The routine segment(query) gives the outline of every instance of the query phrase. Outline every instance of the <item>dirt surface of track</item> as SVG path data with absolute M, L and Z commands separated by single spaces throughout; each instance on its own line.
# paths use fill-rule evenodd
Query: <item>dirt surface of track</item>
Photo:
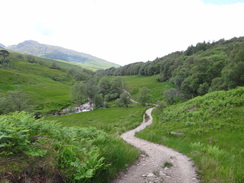
M 153 119 L 151 115 L 153 108 L 149 108 L 145 113 L 149 116 L 149 120 L 145 121 L 145 116 L 141 125 L 136 128 L 121 135 L 121 137 L 128 143 L 136 147 L 146 154 L 141 155 L 138 162 L 128 168 L 126 172 L 122 172 L 116 180 L 112 181 L 112 183 L 198 183 L 200 182 L 197 178 L 196 170 L 194 166 L 192 161 L 187 157 L 181 153 L 177 152 L 172 149 L 162 145 L 155 144 L 151 142 L 140 139 L 135 137 L 135 133 L 142 130 L 152 123 Z

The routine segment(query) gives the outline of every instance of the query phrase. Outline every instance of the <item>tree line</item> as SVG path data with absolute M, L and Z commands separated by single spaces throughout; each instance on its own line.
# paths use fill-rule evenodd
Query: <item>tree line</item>
M 184 51 L 177 51 L 161 58 L 157 58 L 153 61 L 133 63 L 119 68 L 112 68 L 97 71 L 99 74 L 111 76 L 140 75 L 145 76 L 159 75 L 157 79 L 160 82 L 169 81 L 175 85 L 177 90 L 186 98 L 190 98 L 208 93 L 208 92 L 220 90 L 228 90 L 236 87 L 237 86 L 244 86 L 244 37 L 227 40 L 222 39 L 216 42 L 210 43 L 205 42 L 196 44 L 196 46 L 191 45 Z

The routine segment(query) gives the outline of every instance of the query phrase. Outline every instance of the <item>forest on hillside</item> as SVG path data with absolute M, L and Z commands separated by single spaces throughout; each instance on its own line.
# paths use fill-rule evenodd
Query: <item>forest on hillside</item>
M 157 79 L 160 82 L 169 81 L 175 85 L 176 89 L 171 89 L 171 94 L 179 97 L 188 98 L 192 98 L 196 96 L 203 95 L 209 92 L 221 90 L 227 90 L 244 85 L 244 36 L 239 38 L 234 38 L 227 40 L 222 39 L 213 43 L 205 42 L 196 44 L 195 46 L 191 45 L 184 51 L 177 51 L 161 58 L 157 58 L 153 61 L 149 61 L 145 63 L 141 62 L 134 63 L 118 68 L 112 68 L 97 71 L 99 74 L 111 76 L 140 75 L 144 76 L 159 75 Z

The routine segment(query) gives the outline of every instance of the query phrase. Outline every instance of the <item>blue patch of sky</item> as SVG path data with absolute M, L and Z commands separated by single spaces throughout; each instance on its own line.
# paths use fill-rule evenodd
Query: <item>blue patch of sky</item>
M 244 3 L 244 0 L 202 0 L 204 3 L 209 4 L 221 5 L 225 5 L 239 3 Z

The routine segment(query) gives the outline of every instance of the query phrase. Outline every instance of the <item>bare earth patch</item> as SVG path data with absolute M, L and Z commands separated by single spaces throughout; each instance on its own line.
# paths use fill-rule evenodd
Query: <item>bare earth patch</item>
M 149 119 L 143 121 L 141 125 L 136 128 L 121 135 L 121 137 L 128 143 L 136 147 L 145 153 L 145 155 L 142 155 L 137 163 L 129 167 L 125 172 L 121 172 L 118 178 L 111 182 L 113 183 L 198 183 L 200 182 L 197 178 L 196 170 L 193 163 L 191 159 L 180 153 L 175 151 L 172 149 L 162 145 L 157 144 L 137 138 L 134 136 L 136 132 L 138 132 L 142 130 L 146 127 L 151 124 L 153 119 L 151 115 L 153 108 L 151 108 L 146 111 L 146 115 L 148 115 Z

